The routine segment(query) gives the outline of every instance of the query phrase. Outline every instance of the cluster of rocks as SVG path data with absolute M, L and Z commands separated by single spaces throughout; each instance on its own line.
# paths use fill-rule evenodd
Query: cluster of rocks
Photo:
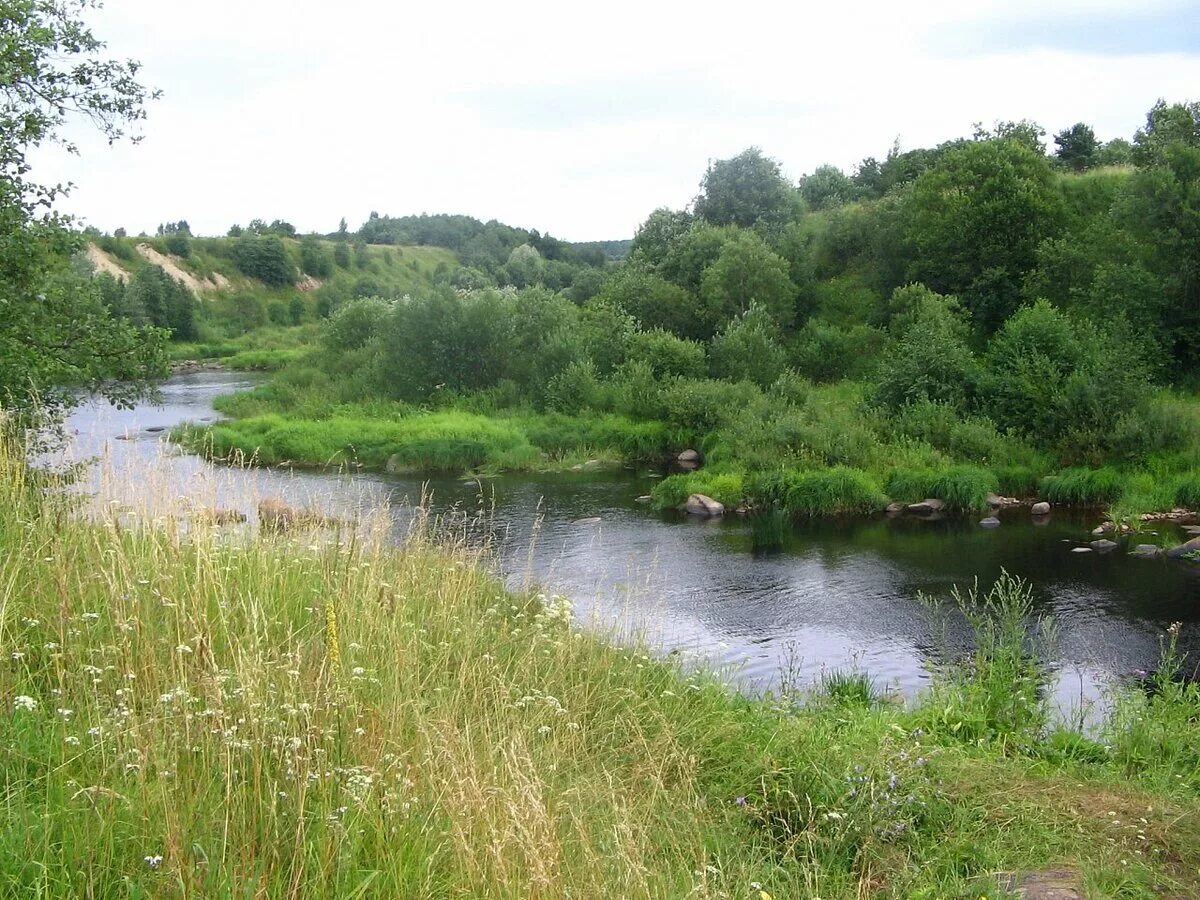
M 174 362 L 171 366 L 171 375 L 178 375 L 192 374 L 209 371 L 222 371 L 224 367 L 220 362 L 212 360 L 183 360 Z

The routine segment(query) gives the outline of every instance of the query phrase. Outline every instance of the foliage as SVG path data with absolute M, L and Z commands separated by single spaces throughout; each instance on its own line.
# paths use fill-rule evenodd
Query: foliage
M 104 45 L 82 21 L 89 4 L 80 0 L 19 0 L 5 4 L 0 14 L 4 22 L 0 53 L 0 307 L 0 403 L 21 413 L 34 404 L 51 411 L 76 401 L 78 388 L 103 392 L 117 402 L 143 394 L 165 369 L 164 333 L 112 316 L 99 297 L 99 291 L 71 271 L 70 258 L 81 242 L 67 231 L 69 220 L 48 211 L 65 192 L 61 186 L 44 186 L 30 180 L 30 151 L 55 141 L 72 153 L 77 150 L 63 132 L 72 117 L 83 117 L 111 142 L 122 138 L 145 117 L 145 102 L 153 95 L 137 81 L 138 63 L 103 58 Z
M 886 506 L 887 499 L 872 478 L 861 470 L 843 466 L 834 466 L 823 470 L 787 470 L 759 475 L 749 483 L 748 492 L 755 503 L 775 507 L 795 517 L 806 517 L 874 513 Z
M 991 471 L 975 466 L 961 465 L 938 470 L 895 469 L 889 476 L 886 483 L 886 491 L 892 499 L 904 502 L 916 502 L 926 498 L 936 498 L 944 501 L 951 510 L 966 512 L 980 512 L 988 509 L 988 495 L 996 492 L 999 487 L 998 479 Z
M 781 173 L 779 163 L 763 154 L 757 147 L 751 147 L 733 158 L 711 162 L 701 183 L 701 191 L 694 204 L 695 216 L 714 225 L 735 225 L 746 229 L 757 225 L 770 226 L 780 224 L 794 217 L 799 202 L 796 191 Z

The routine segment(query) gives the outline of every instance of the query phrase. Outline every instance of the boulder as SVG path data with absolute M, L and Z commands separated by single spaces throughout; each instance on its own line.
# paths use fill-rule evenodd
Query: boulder
M 898 516 L 905 511 L 905 504 L 898 502 L 892 502 L 887 505 L 884 512 L 890 517 Z
M 636 497 L 635 502 L 643 504 L 652 502 L 652 495 L 647 494 Z
M 1043 516 L 1048 515 L 1051 511 L 1051 507 L 1049 503 L 1044 501 L 1040 501 L 1032 505 L 1031 510 L 1031 514 L 1035 516 Z
M 687 514 L 705 517 L 716 517 L 723 516 L 726 508 L 719 502 L 703 494 L 692 494 L 688 499 L 684 507 Z
M 1093 552 L 1092 547 L 1076 547 L 1072 548 L 1071 552 L 1077 554 L 1088 554 Z
M 694 464 L 699 465 L 702 461 L 702 457 L 700 453 L 694 449 L 686 449 L 677 456 L 677 462 L 684 464 Z
M 1092 531 L 1092 535 L 1098 537 L 1112 533 L 1115 529 L 1114 523 L 1106 521 Z
M 914 515 L 928 515 L 941 512 L 945 509 L 945 501 L 935 498 L 928 498 L 917 503 L 910 504 L 905 507 L 905 511 Z
M 1104 553 L 1110 552 L 1119 546 L 1116 542 L 1106 539 L 1100 539 L 1091 542 L 1089 546 L 1097 552 Z
M 992 515 L 981 520 L 979 523 L 982 527 L 989 528 L 995 528 L 1001 526 L 1001 521 Z
M 1158 558 L 1162 553 L 1161 548 L 1153 544 L 1139 544 L 1130 551 L 1130 555 L 1136 558 L 1145 559 L 1151 559 Z
M 1183 531 L 1189 535 L 1200 536 L 1200 525 L 1185 525 L 1181 526 Z
M 1194 553 L 1200 553 L 1200 537 L 1195 537 L 1180 545 L 1171 548 L 1165 551 L 1165 555 L 1169 558 L 1174 559 L 1179 559 Z
M 285 530 L 300 524 L 303 516 L 302 511 L 289 506 L 282 501 L 275 498 L 269 498 L 261 501 L 258 505 L 258 515 L 260 527 L 270 530 Z

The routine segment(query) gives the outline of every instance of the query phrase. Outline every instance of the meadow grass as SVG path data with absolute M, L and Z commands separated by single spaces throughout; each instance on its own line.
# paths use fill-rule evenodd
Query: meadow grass
M 1200 888 L 1200 696 L 1165 674 L 1159 691 L 1124 694 L 1097 753 L 1062 752 L 1086 740 L 1041 739 L 1041 692 L 1024 693 L 1040 669 L 1029 643 L 1024 587 L 1012 580 L 961 599 L 979 635 L 976 653 L 937 676 L 931 696 L 907 708 L 863 702 L 862 680 L 825 692 L 847 702 L 795 704 L 790 693 L 756 699 L 733 695 L 712 677 L 580 628 L 561 598 L 507 592 L 463 534 L 418 523 L 400 547 L 387 543 L 387 519 L 295 533 L 221 532 L 166 516 L 143 522 L 110 505 L 93 505 L 85 518 L 78 499 L 29 474 L 21 455 L 3 451 L 0 468 L 0 896 L 690 897 L 996 897 L 997 873 L 1051 865 L 1075 869 L 1088 890 L 1103 896 L 1195 895 Z
M 655 508 L 662 510 L 679 508 L 693 494 L 703 494 L 716 500 L 732 511 L 742 503 L 746 495 L 743 473 L 735 470 L 704 469 L 694 472 L 673 474 L 659 481 L 651 491 L 652 502 Z
M 1077 506 L 1104 506 L 1117 500 L 1125 489 L 1127 476 L 1113 467 L 1094 468 L 1069 468 L 1043 478 L 1039 485 L 1040 495 L 1046 500 L 1055 504 Z

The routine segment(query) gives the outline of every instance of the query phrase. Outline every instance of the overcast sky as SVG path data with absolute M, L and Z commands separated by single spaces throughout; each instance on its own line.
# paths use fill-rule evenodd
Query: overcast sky
M 112 0 L 90 20 L 112 54 L 142 60 L 144 81 L 161 89 L 137 147 L 81 138 L 78 160 L 47 150 L 36 159 L 39 180 L 77 183 L 66 208 L 101 229 L 153 230 L 160 221 L 187 218 L 196 233 L 222 234 L 235 222 L 283 217 L 302 230 L 331 231 L 343 215 L 354 229 L 370 213 L 455 212 L 545 231 L 569 240 L 627 238 L 654 207 L 683 207 L 693 198 L 707 162 L 758 144 L 794 179 L 828 161 L 850 171 L 863 156 L 883 157 L 895 138 L 907 149 L 970 133 L 972 122 L 1032 118 L 1053 132 L 1082 119 L 1104 139 L 1132 135 L 1155 100 L 1200 99 L 1200 1 L 1034 0 L 789 3 L 733 2 L 402 3 L 382 0 Z

